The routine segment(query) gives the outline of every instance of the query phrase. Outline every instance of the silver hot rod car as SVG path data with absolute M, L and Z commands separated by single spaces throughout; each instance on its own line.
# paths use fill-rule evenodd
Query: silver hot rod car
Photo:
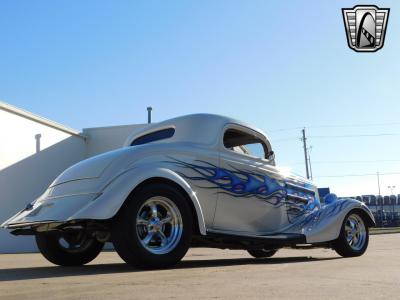
M 274 255 L 281 247 L 330 247 L 343 257 L 360 256 L 366 251 L 369 239 L 369 227 L 374 226 L 375 222 L 370 210 L 362 203 L 353 199 L 337 199 L 333 193 L 321 200 L 315 185 L 309 181 L 289 173 L 275 166 L 274 154 L 269 141 L 261 131 L 249 125 L 227 117 L 205 114 L 197 114 L 177 118 L 151 125 L 129 137 L 123 148 L 96 156 L 78 163 L 60 174 L 42 195 L 2 225 L 16 235 L 35 235 L 39 250 L 52 263 L 65 266 L 86 264 L 95 258 L 101 251 L 105 242 L 112 242 L 116 251 L 125 262 L 134 266 L 155 268 L 171 266 L 183 258 L 189 247 L 210 247 L 248 250 L 249 254 L 257 258 L 265 258 Z

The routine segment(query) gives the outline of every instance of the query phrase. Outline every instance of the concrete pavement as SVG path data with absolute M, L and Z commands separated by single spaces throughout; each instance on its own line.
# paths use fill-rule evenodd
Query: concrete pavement
M 147 271 L 136 270 L 126 266 L 114 252 L 105 252 L 89 265 L 75 268 L 54 267 L 38 254 L 0 255 L 0 299 L 143 299 L 400 299 L 400 234 L 371 235 L 370 246 L 363 257 L 343 259 L 328 249 L 299 250 L 283 249 L 272 258 L 264 260 L 256 260 L 250 257 L 247 252 L 238 250 L 192 249 L 176 268 L 167 270 Z

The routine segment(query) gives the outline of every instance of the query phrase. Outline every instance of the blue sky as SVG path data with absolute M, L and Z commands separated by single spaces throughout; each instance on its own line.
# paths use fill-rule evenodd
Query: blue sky
M 306 127 L 312 149 L 313 174 L 318 185 L 329 186 L 340 195 L 378 193 L 376 176 L 323 177 L 327 176 L 382 173 L 400 173 L 400 113 L 399 97 L 400 73 L 400 3 L 395 1 L 377 1 L 369 3 L 391 8 L 386 41 L 383 49 L 375 53 L 356 53 L 348 48 L 340 9 L 362 3 L 351 1 L 305 1 L 6 1 L 1 1 L 0 9 L 0 99 L 74 128 L 102 126 L 146 122 L 146 106 L 153 105 L 155 122 L 187 113 L 206 112 L 228 115 L 253 123 L 264 130 L 272 140 L 279 165 L 290 165 L 296 173 L 304 174 L 302 146 L 299 140 L 301 127 Z M 397 185 L 400 194 L 400 175 L 381 176 L 382 193 L 388 193 L 387 185 Z M 336 137 L 344 135 L 370 135 L 374 134 L 393 134 L 374 137 Z

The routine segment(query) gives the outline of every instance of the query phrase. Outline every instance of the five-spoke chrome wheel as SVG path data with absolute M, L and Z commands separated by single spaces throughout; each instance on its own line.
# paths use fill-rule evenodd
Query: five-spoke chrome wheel
M 154 254 L 166 254 L 175 248 L 181 237 L 183 229 L 182 217 L 178 208 L 175 203 L 168 198 L 157 196 L 149 199 L 143 203 L 138 212 L 136 219 L 136 225 L 137 235 L 143 247 L 150 252 Z
M 364 222 L 361 217 L 357 214 L 351 214 L 347 219 L 345 225 L 345 234 L 348 244 L 352 249 L 357 251 L 361 250 L 364 246 L 366 241 L 366 237 L 367 233 L 366 228 Z
M 191 241 L 193 230 L 193 222 L 191 208 L 184 193 L 177 187 L 165 182 L 147 184 L 139 189 L 128 198 L 127 202 L 114 222 L 112 232 L 112 238 L 115 249 L 122 259 L 132 266 L 148 268 L 161 268 L 173 265 L 180 261 L 189 248 Z
M 356 210 L 353 210 L 347 214 L 343 221 L 339 237 L 332 242 L 332 246 L 335 251 L 340 255 L 344 257 L 353 257 L 362 255 L 366 250 L 368 246 L 369 240 L 369 233 L 368 226 L 365 221 L 363 213 Z

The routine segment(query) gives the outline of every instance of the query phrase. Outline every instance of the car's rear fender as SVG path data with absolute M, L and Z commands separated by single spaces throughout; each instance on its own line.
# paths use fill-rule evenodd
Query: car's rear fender
M 144 165 L 139 167 L 135 167 L 126 171 L 118 176 L 104 188 L 100 195 L 94 200 L 72 216 L 67 220 L 92 219 L 105 220 L 114 217 L 123 205 L 125 201 L 134 190 L 142 183 L 153 178 L 160 178 L 169 180 L 180 186 L 188 195 L 194 207 L 197 218 L 200 233 L 204 235 L 206 234 L 206 228 L 203 213 L 198 198 L 184 178 L 175 172 L 167 168 L 159 167 L 152 167 L 148 165 Z

